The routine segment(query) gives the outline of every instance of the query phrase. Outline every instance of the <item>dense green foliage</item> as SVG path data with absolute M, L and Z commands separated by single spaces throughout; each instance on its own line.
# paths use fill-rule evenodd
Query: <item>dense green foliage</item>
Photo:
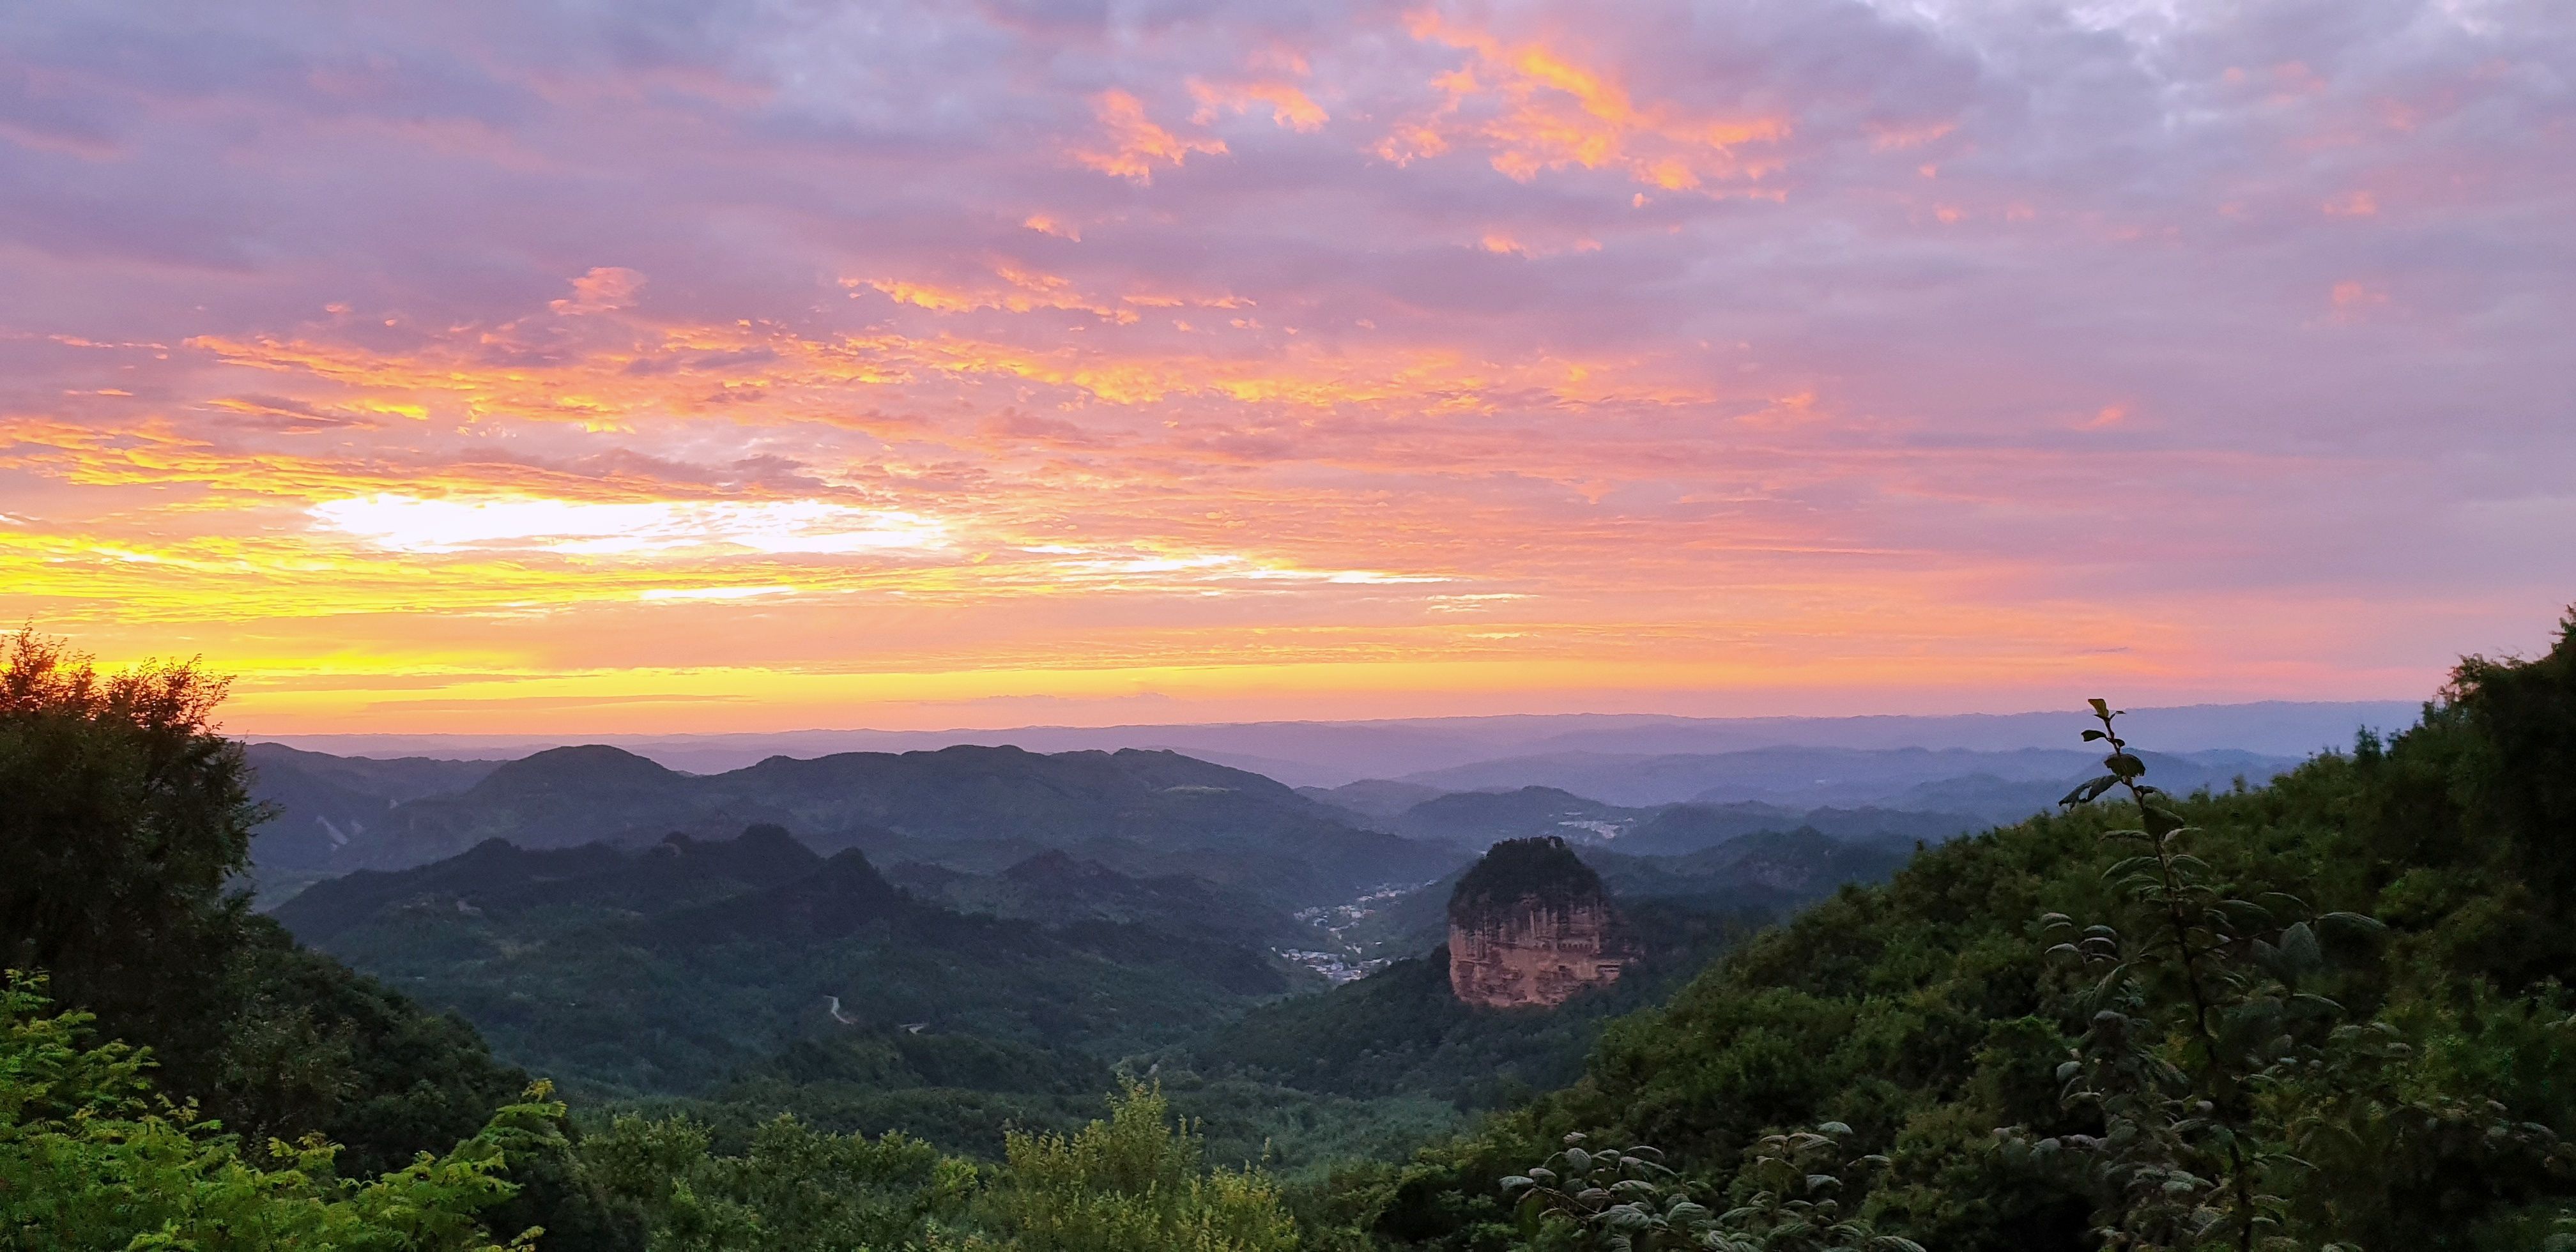
M 999 1165 L 982 1167 L 901 1135 L 833 1135 L 785 1115 L 762 1124 L 739 1154 L 723 1153 L 705 1127 L 684 1118 L 622 1116 L 583 1145 L 585 1160 L 610 1191 L 647 1214 L 656 1252 L 792 1249 L 973 1249 L 1016 1252 L 1287 1252 L 1296 1246 L 1295 1227 L 1274 1185 L 1260 1169 L 1211 1167 L 1193 1126 L 1175 1121 L 1162 1091 L 1130 1082 L 1111 1102 L 1109 1116 L 1068 1133 L 1011 1130 Z
M 1130 1084 L 1115 1104 L 1110 1120 L 1092 1123 L 1073 1135 L 1013 1133 L 1006 1142 L 1006 1163 L 985 1208 L 995 1229 L 1027 1252 L 1118 1252 L 1146 1248 L 1188 1252 L 1290 1252 L 1297 1244 L 1295 1229 L 1272 1183 L 1257 1169 L 1208 1168 L 1198 1139 L 1188 1126 L 1167 1126 L 1168 1107 L 1160 1092 Z
M 1579 1131 L 1564 1136 L 1565 1147 L 1525 1173 L 1500 1180 L 1505 1196 L 1516 1196 L 1520 1229 L 1539 1245 L 1600 1248 L 1605 1252 L 1658 1252 L 1688 1248 L 1702 1252 L 1925 1252 L 1909 1238 L 1881 1232 L 1849 1202 L 1865 1173 L 1888 1164 L 1887 1158 L 1873 1154 L 1847 1160 L 1841 1146 L 1851 1128 L 1831 1122 L 1815 1130 L 1765 1136 L 1742 1175 L 1742 1202 L 1728 1206 L 1665 1164 L 1662 1152 L 1649 1146 L 1597 1146 Z
M 1002 1165 L 987 1169 L 903 1136 L 828 1135 L 785 1116 L 760 1125 L 740 1154 L 718 1153 L 707 1129 L 684 1119 L 621 1116 L 574 1148 L 564 1133 L 565 1109 L 540 1086 L 444 1155 L 426 1154 L 377 1178 L 344 1177 L 337 1147 L 318 1135 L 254 1144 L 150 1090 L 148 1054 L 119 1043 L 88 1043 L 89 1014 L 48 1012 L 38 981 L 14 977 L 0 989 L 0 1246 L 25 1249 L 252 1250 L 301 1247 L 420 1252 L 500 1252 L 486 1229 L 521 1187 L 509 1178 L 535 1160 L 567 1161 L 588 1188 L 628 1215 L 654 1250 L 979 1248 L 1002 1252 L 1117 1252 L 1150 1247 L 1216 1252 L 1282 1252 L 1295 1246 L 1295 1228 L 1273 1185 L 1258 1169 L 1210 1168 L 1194 1130 L 1173 1122 L 1161 1091 L 1130 1084 L 1105 1119 L 1068 1133 L 1010 1131 Z M 511 1249 L 576 1246 L 532 1226 L 515 1232 Z
M 447 1250 L 492 1249 L 482 1218 L 520 1189 L 504 1178 L 511 1161 L 561 1154 L 563 1109 L 535 1088 L 528 1101 L 500 1108 L 480 1131 L 441 1157 L 428 1154 L 372 1180 L 342 1177 L 337 1146 L 317 1135 L 250 1146 L 192 1107 L 155 1097 L 147 1080 L 149 1056 L 121 1043 L 91 1044 L 88 1013 L 50 1013 L 40 980 L 13 974 L 0 989 L 0 1246 L 23 1249 L 260 1249 L 292 1247 Z M 531 1243 L 541 1231 L 531 1228 L 510 1242 L 513 1248 Z
M 1536 899 L 1544 908 L 1561 911 L 1579 902 L 1605 899 L 1600 876 L 1557 836 L 1539 836 L 1498 841 L 1461 877 L 1450 895 L 1449 912 L 1453 922 L 1463 914 L 1476 914 Z
M 0 854 L 0 963 L 49 974 L 53 998 L 93 1019 L 101 1036 L 150 1051 L 158 1093 L 253 1143 L 319 1134 L 338 1145 L 337 1167 L 353 1178 L 403 1169 L 421 1152 L 445 1153 L 475 1136 L 528 1085 L 527 1075 L 497 1063 L 462 1020 L 432 1015 L 327 957 L 302 949 L 228 890 L 243 868 L 251 830 L 264 814 L 250 802 L 240 748 L 217 733 L 210 716 L 223 688 L 190 666 L 154 666 L 107 677 L 53 643 L 22 631 L 9 639 L 0 681 Z M 504 1226 L 546 1225 L 556 1247 L 618 1246 L 618 1231 L 560 1159 L 537 1150 L 515 1166 L 523 1190 L 494 1219 Z
M 894 1248 L 916 1245 L 960 1218 L 979 1181 L 977 1168 L 900 1134 L 844 1136 L 818 1132 L 786 1115 L 762 1124 L 741 1154 L 718 1154 L 705 1127 L 684 1119 L 625 1115 L 584 1142 L 584 1160 L 612 1193 L 636 1205 L 647 1217 L 655 1249 Z
M 2563 980 L 2576 953 L 2576 618 L 2548 655 L 2528 662 L 2470 660 L 2418 728 L 2317 759 L 2265 789 L 2099 802 L 1928 850 L 1882 889 L 1850 889 L 1727 955 L 1664 1006 L 1611 1026 L 1580 1083 L 1401 1167 L 1347 1170 L 1325 1213 L 1396 1245 L 1503 1249 L 1518 1237 L 1493 1180 L 1522 1169 L 1570 1130 L 1659 1145 L 1688 1177 L 1726 1188 L 1766 1136 L 1832 1120 L 1892 1163 L 1864 1201 L 1868 1219 L 1945 1252 L 2092 1247 L 2099 1228 L 2135 1247 L 2536 1248 L 2576 1192 L 2560 1137 L 2576 1130 L 2576 1047 Z M 2157 1224 L 2157 1206 L 2176 1194 L 2221 1216 Z M 2375 917 L 2386 932 L 2368 939 L 2328 917 Z M 2190 862 L 2170 888 L 2158 858 Z M 2248 1180 L 2237 1195 L 2231 1144 Z M 2209 1025 L 2190 1002 L 2198 981 Z

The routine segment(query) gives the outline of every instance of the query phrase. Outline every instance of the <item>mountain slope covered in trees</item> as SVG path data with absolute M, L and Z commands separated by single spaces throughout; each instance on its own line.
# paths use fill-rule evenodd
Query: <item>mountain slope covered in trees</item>
M 584 1093 L 696 1094 L 802 1039 L 905 1029 L 933 1039 L 967 1038 L 1016 1048 L 1034 1058 L 1037 1090 L 1052 1089 L 1056 1049 L 1107 1060 L 1175 1041 L 1289 986 L 1288 978 L 1248 938 L 1080 915 L 1059 891 L 1060 918 L 1046 922 L 955 912 L 892 885 L 854 848 L 825 858 L 775 826 L 758 826 L 729 841 L 674 836 L 638 851 L 603 845 L 525 851 L 495 839 L 451 860 L 391 873 L 363 872 L 313 886 L 274 914 L 302 939 L 423 1000 L 462 1012 L 514 1060 Z M 1104 872 L 1132 894 L 1142 886 Z
M 1379 1246 L 1492 1250 L 1520 1246 L 1524 1227 L 1497 1180 L 1527 1172 L 1579 1131 L 1596 1143 L 1654 1145 L 1712 1200 L 1755 1196 L 1762 1158 L 1807 1143 L 1774 1137 L 1831 1124 L 1817 1141 L 1888 1160 L 1839 1198 L 1848 1213 L 1946 1252 L 2018 1249 L 2263 1247 L 2494 1250 L 2539 1248 L 2576 1208 L 2576 1027 L 2565 982 L 2576 970 L 2576 618 L 2547 655 L 2527 661 L 2470 660 L 2416 728 L 2315 759 L 2261 789 L 2101 801 L 1926 850 L 1884 887 L 1846 891 L 1722 957 L 1665 1004 L 1611 1025 L 1578 1082 L 1406 1164 L 1350 1169 L 1323 1196 L 1352 1239 Z M 2123 749 L 2103 781 L 2156 781 Z M 1562 1218 L 1561 1238 L 1589 1228 Z

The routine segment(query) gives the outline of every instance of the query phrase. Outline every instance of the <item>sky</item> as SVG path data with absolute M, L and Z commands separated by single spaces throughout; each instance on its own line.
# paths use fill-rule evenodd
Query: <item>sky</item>
M 236 679 L 229 723 L 259 733 L 725 731 L 1601 711 L 1727 714 L 1996 711 L 2126 702 L 2429 696 L 2457 655 L 2540 648 L 2576 583 L 2576 7 L 2557 0 L 1635 0 L 1615 5 L 1041 0 L 410 3 L 0 8 L 0 613 L 116 663 L 193 655 Z

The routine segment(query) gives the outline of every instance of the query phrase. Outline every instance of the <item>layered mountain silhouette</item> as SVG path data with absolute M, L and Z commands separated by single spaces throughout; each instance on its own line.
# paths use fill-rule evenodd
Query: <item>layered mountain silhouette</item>
M 344 757 L 301 750 L 275 743 L 257 743 L 246 748 L 261 800 L 271 805 L 276 815 L 259 829 L 256 844 L 260 884 L 266 890 L 292 889 L 358 864 L 364 849 L 383 837 L 387 814 L 404 801 L 465 791 L 499 766 L 501 761 Z M 354 843 L 360 853 L 345 851 Z
M 673 832 L 711 839 L 763 823 L 792 828 L 819 853 L 861 848 L 880 862 L 915 861 L 967 872 L 992 872 L 1052 849 L 1136 878 L 1184 875 L 1279 903 L 1306 904 L 1344 899 L 1369 885 L 1433 877 L 1465 859 L 1454 850 L 1359 827 L 1350 816 L 1258 775 L 1162 751 L 1032 753 L 1009 747 L 954 747 L 933 752 L 844 754 L 808 760 L 781 757 L 715 776 L 686 775 L 617 748 L 594 745 L 552 749 L 500 765 L 457 761 L 443 779 L 463 783 L 444 795 L 380 781 L 369 798 L 362 766 L 333 777 L 306 755 L 260 749 L 261 788 L 287 812 L 262 833 L 253 856 L 264 877 L 311 878 L 358 869 L 400 869 L 452 857 L 494 838 L 528 851 L 594 843 L 644 847 Z
M 2091 775 L 2094 758 L 2083 751 L 2031 748 L 2008 751 L 1831 748 L 1780 746 L 1727 752 L 1636 755 L 1585 751 L 1506 758 L 1410 775 L 1400 781 L 1458 791 L 1546 786 L 1621 805 L 1646 806 L 1680 802 L 1758 802 L 1798 807 L 1871 805 L 1912 810 L 1930 807 L 1908 793 L 1914 788 L 1972 778 L 2022 787 L 1982 791 L 1966 815 L 1992 822 L 2016 820 L 2047 807 L 2069 785 Z M 2259 785 L 2297 762 L 2230 749 L 2181 754 L 2156 754 L 2149 765 L 2181 792 L 2204 786 L 2226 787 L 2238 774 Z
M 1344 799 L 1346 792 L 1375 797 L 1398 794 L 1387 788 L 1413 788 L 1412 784 L 1369 782 L 1332 790 L 1310 789 L 1303 794 L 1342 807 L 1358 820 L 1415 839 L 1444 842 L 1472 851 L 1501 840 L 1553 836 L 1579 844 L 1608 845 L 1634 855 L 1682 856 L 1749 834 L 1807 829 L 1847 840 L 1942 840 L 1993 824 L 1966 811 L 1834 806 L 1803 809 L 1754 801 L 1684 803 L 1637 807 L 1609 804 L 1554 787 L 1532 786 L 1509 790 L 1442 793 L 1414 802 L 1388 815 L 1375 815 Z M 2017 784 L 2023 791 L 2056 784 Z M 1983 785 L 1970 778 L 1959 782 L 1972 789 Z

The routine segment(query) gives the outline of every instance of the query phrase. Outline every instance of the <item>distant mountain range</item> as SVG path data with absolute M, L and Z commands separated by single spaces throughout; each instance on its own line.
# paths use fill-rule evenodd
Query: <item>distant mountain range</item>
M 1345 901 L 1373 886 L 1435 879 L 1502 839 L 1551 834 L 1641 855 L 1686 855 L 1743 834 L 1810 829 L 1842 839 L 1941 839 L 2042 811 L 2096 767 L 2091 753 L 2057 748 L 2003 751 L 1770 747 L 1734 752 L 1647 755 L 1571 751 L 1491 760 L 1398 778 L 1294 789 L 1258 774 L 1161 750 L 1030 752 L 1010 747 L 956 746 L 933 752 L 839 754 L 807 760 L 779 757 L 720 774 L 695 776 L 606 744 L 552 748 L 512 761 L 337 757 L 268 743 L 250 747 L 260 795 L 278 811 L 254 842 L 255 881 L 269 904 L 312 882 L 363 868 L 398 869 L 443 859 L 494 837 L 531 850 L 600 842 L 640 847 L 673 832 L 714 839 L 759 823 L 779 824 L 823 853 L 858 847 L 903 873 L 929 898 L 942 897 L 937 871 L 988 875 L 1047 851 L 1137 880 L 1193 880 L 1230 898 L 1216 912 L 1256 903 L 1276 913 Z M 2147 755 L 2153 779 L 2175 791 L 2266 781 L 2293 762 L 2236 750 Z M 1036 908 L 980 898 L 960 905 Z
M 1840 838 L 1942 839 L 2049 810 L 2075 784 L 2100 772 L 2094 753 L 2030 749 L 2007 752 L 1768 748 L 1734 753 L 1648 756 L 1572 753 L 1492 761 L 1395 780 L 1369 779 L 1333 788 L 1301 788 L 1299 794 L 1342 810 L 1354 821 L 1408 837 L 1480 850 L 1498 839 L 1551 835 L 1643 854 L 1680 856 L 1747 833 L 1808 828 Z M 2175 792 L 2264 783 L 2295 763 L 2231 749 L 2184 754 L 2146 753 L 2151 777 Z
M 1468 853 L 1371 829 L 1268 778 L 1166 752 L 1131 750 L 1040 755 L 1013 748 L 960 747 L 902 754 L 852 753 L 807 760 L 780 757 L 716 776 L 683 774 L 621 749 L 599 745 L 555 748 L 505 763 L 332 758 L 263 743 L 250 749 L 261 795 L 282 810 L 254 844 L 254 861 L 264 888 L 283 889 L 356 869 L 397 869 L 443 860 L 496 837 L 530 851 L 599 842 L 640 847 L 671 833 L 718 838 L 762 822 L 783 826 L 821 852 L 861 847 L 883 863 L 916 862 L 986 873 L 1053 849 L 1141 878 L 1184 875 L 1290 906 L 1340 901 L 1375 883 L 1432 878 L 1466 859 Z
M 1580 843 L 1617 843 L 1622 850 L 1659 855 L 1684 855 L 1745 834 L 1810 829 L 1842 839 L 1945 839 L 1990 823 L 1962 813 L 1822 806 L 1808 810 L 1755 802 L 1673 804 L 1642 807 L 1608 804 L 1553 787 L 1531 786 L 1505 791 L 1439 792 L 1409 784 L 1363 782 L 1336 789 L 1304 789 L 1304 794 L 1329 804 L 1342 804 L 1356 819 L 1415 839 L 1443 841 L 1477 851 L 1500 839 L 1553 835 Z M 1432 791 L 1431 797 L 1383 817 L 1374 807 L 1384 785 Z
M 900 731 L 846 730 L 595 738 L 685 771 L 719 774 L 781 755 L 809 757 L 857 751 L 902 752 L 965 744 L 1012 745 L 1038 753 L 1129 748 L 1166 749 L 1302 786 L 1336 786 L 1366 778 L 1397 778 L 1499 759 L 1581 752 L 1627 756 L 1730 753 L 1770 747 L 1967 749 L 1988 752 L 2067 747 L 2085 722 L 2077 700 L 2065 711 L 1934 716 L 1704 718 L 1621 714 L 1530 715 L 1343 722 L 1290 722 Z M 2133 708 L 2124 724 L 2141 744 L 2168 753 L 2230 748 L 2296 760 L 2328 747 L 2348 747 L 2360 727 L 2399 728 L 2416 720 L 2419 705 L 2395 701 L 2314 703 L 2268 702 Z M 567 743 L 524 736 L 391 735 L 281 736 L 291 745 L 322 752 L 372 756 L 511 759 Z
M 1543 786 L 1616 805 L 1645 806 L 1675 803 L 1761 803 L 1801 808 L 1868 805 L 1919 812 L 1946 811 L 1990 823 L 2014 821 L 2051 806 L 2072 784 L 2098 773 L 2099 753 L 2070 749 L 1966 750 L 1773 747 L 1722 753 L 1644 755 L 1577 752 L 1507 758 L 1409 775 L 1395 781 L 1451 793 Z M 2203 787 L 2226 788 L 2239 776 L 2256 786 L 2297 764 L 2297 760 L 2224 749 L 2189 753 L 2149 753 L 2150 774 L 2170 790 L 2186 792 Z

